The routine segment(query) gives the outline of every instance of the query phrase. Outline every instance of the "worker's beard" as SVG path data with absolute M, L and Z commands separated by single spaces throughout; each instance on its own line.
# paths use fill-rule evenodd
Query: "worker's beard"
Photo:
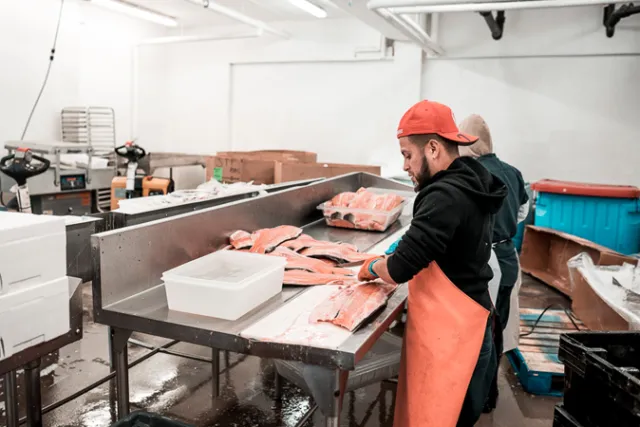
M 427 160 L 426 156 L 422 155 L 422 162 L 419 173 L 415 177 L 415 183 L 414 187 L 415 191 L 420 191 L 423 187 L 432 177 L 430 169 Z

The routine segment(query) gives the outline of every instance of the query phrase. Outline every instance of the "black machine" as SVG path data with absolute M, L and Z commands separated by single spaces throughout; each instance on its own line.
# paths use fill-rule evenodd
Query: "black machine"
M 28 178 L 44 173 L 50 167 L 50 161 L 43 157 L 32 153 L 30 149 L 18 148 L 15 152 L 0 159 L 0 171 L 15 180 L 18 188 L 16 193 L 17 209 L 21 212 L 32 213 L 31 204 L 27 182 Z
M 127 162 L 127 171 L 126 178 L 122 177 L 115 177 L 112 182 L 111 187 L 111 209 L 114 210 L 118 208 L 120 200 L 157 195 L 167 194 L 174 191 L 174 183 L 172 179 L 163 178 L 159 178 L 151 176 L 137 176 L 138 162 L 146 156 L 146 150 L 131 141 L 114 149 L 118 156 L 125 158 Z

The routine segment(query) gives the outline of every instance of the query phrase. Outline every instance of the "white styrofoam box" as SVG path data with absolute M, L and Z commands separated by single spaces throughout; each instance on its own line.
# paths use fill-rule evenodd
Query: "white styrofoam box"
M 34 285 L 50 281 L 66 275 L 66 231 L 64 218 L 58 217 L 20 213 L 0 212 L 0 267 L 0 295 L 7 294 Z
M 70 328 L 69 309 L 69 278 L 65 276 L 60 278 L 4 295 L 0 295 L 0 360 L 8 357 L 27 348 L 55 338 L 67 332 Z
M 236 320 L 264 302 L 281 292 L 286 259 L 282 257 L 232 251 L 217 251 L 165 272 L 162 278 L 165 284 L 169 309 L 228 320 Z

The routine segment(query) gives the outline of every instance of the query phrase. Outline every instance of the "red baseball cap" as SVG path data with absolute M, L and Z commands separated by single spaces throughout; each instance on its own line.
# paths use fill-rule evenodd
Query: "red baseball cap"
M 423 100 L 411 107 L 403 116 L 399 124 L 397 134 L 398 138 L 414 135 L 431 134 L 436 134 L 447 140 L 455 143 L 459 145 L 470 145 L 476 142 L 479 138 L 472 135 L 460 132 L 456 124 L 453 113 L 448 106 L 433 101 Z

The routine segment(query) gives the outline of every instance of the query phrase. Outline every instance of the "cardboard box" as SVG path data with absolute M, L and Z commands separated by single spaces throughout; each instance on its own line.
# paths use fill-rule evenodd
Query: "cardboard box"
M 380 166 L 343 164 L 321 163 L 287 163 L 277 162 L 275 169 L 275 183 L 279 183 L 306 179 L 319 178 L 328 178 L 354 172 L 367 172 L 380 176 L 381 170 Z
M 263 150 L 261 151 L 233 152 L 220 152 L 215 156 L 209 157 L 207 161 L 206 174 L 207 181 L 214 178 L 222 182 L 247 182 L 252 181 L 257 184 L 272 184 L 313 178 L 332 177 L 354 172 L 368 172 L 380 176 L 381 170 L 379 166 L 343 164 L 323 163 L 316 163 L 317 154 L 309 152 L 284 150 Z
M 522 251 L 520 259 L 522 271 L 535 277 L 548 285 L 553 287 L 571 298 L 572 292 L 568 266 L 567 261 L 580 253 L 585 252 L 590 255 L 595 265 L 620 265 L 625 262 L 633 262 L 634 259 L 617 253 L 605 247 L 579 237 L 551 229 L 528 225 L 525 230 Z
M 207 181 L 213 178 L 219 181 L 227 183 L 252 181 L 256 184 L 274 184 L 275 161 L 267 160 L 254 160 L 238 158 L 213 156 L 207 160 L 206 177 Z
M 600 297 L 592 288 L 579 270 L 576 269 L 574 276 L 572 304 L 571 308 L 574 313 L 590 330 L 599 331 L 625 331 L 630 330 L 629 322 L 626 320 L 605 302 Z M 601 259 L 601 265 L 622 265 L 623 261 L 617 256 L 613 258 L 609 254 L 603 253 Z
M 247 159 L 254 160 L 267 160 L 287 162 L 298 162 L 313 163 L 317 162 L 317 154 L 313 152 L 286 150 L 256 150 L 252 151 L 234 151 L 218 152 L 216 156 Z
M 207 161 L 206 172 L 206 181 L 214 178 L 222 182 L 247 182 L 252 181 L 257 184 L 273 184 L 275 181 L 275 172 L 276 162 L 290 163 L 307 162 L 315 162 L 317 159 L 317 154 L 312 152 L 283 150 L 260 150 L 256 151 L 240 151 L 220 152 L 215 156 L 210 157 Z

